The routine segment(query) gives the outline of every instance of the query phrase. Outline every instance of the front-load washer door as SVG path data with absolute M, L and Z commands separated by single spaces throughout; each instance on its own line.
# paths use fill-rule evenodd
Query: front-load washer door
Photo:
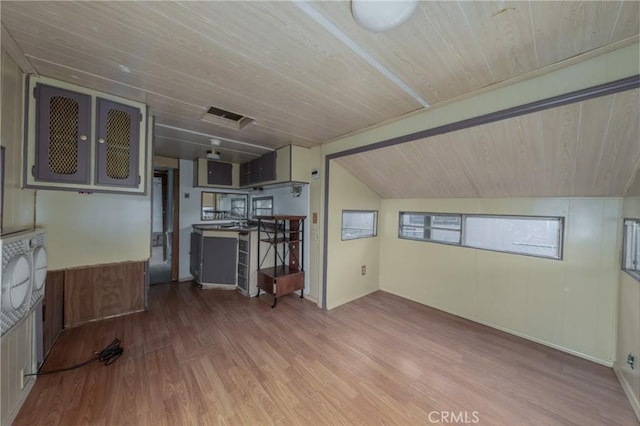
M 28 299 L 30 299 L 31 293 L 31 266 L 26 254 L 14 257 L 8 262 L 3 272 L 2 281 L 1 313 L 2 333 L 3 335 L 19 321 L 24 317 L 29 307 Z

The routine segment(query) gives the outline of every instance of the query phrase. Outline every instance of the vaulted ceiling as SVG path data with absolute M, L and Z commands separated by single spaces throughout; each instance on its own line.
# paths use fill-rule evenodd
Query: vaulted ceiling
M 639 32 L 639 2 L 433 1 L 421 2 L 409 21 L 387 33 L 371 33 L 358 26 L 352 18 L 349 2 L 230 1 L 226 2 L 15 2 L 3 0 L 0 4 L 4 44 L 24 70 L 148 103 L 156 119 L 156 154 L 190 159 L 204 154 L 212 137 L 221 139 L 222 160 L 240 162 L 289 143 L 310 146 L 425 108 L 432 107 L 504 81 L 513 79 L 597 48 L 636 39 Z M 445 136 L 421 149 L 420 156 L 460 157 L 457 177 L 448 169 L 429 186 L 451 185 L 463 195 L 502 193 L 500 181 L 491 192 L 484 189 L 491 181 L 479 182 L 469 170 L 481 165 L 494 167 L 493 160 L 503 150 L 522 151 L 522 161 L 544 159 L 545 170 L 557 176 L 520 183 L 523 191 L 537 188 L 545 192 L 554 192 L 552 178 L 565 179 L 565 173 L 582 173 L 577 165 L 574 171 L 556 171 L 556 162 L 572 162 L 567 156 L 596 141 L 571 142 L 573 135 L 550 135 L 551 129 L 570 125 L 564 122 L 543 123 L 547 114 L 543 114 L 494 125 L 481 133 L 474 131 L 460 134 L 454 149 L 436 148 L 455 135 Z M 212 105 L 253 118 L 255 122 L 239 130 L 203 122 L 200 117 Z M 634 103 L 622 96 L 596 101 L 609 111 Z M 614 177 L 587 179 L 592 188 L 617 188 Z M 569 107 L 563 114 L 572 124 L 589 105 Z M 608 161 L 609 149 L 585 154 L 593 164 Z M 409 157 L 417 146 L 391 150 L 398 158 Z M 363 58 L 371 58 L 397 78 L 395 82 Z M 411 188 L 403 182 L 375 187 L 383 195 L 392 187 Z M 579 127 L 592 125 L 583 121 L 571 129 L 581 134 L 592 130 Z M 606 113 L 589 117 L 602 125 L 606 124 Z M 367 155 L 352 162 L 364 164 L 375 161 Z M 432 173 L 413 164 L 420 177 Z M 541 128 L 549 129 L 535 137 L 526 133 Z M 636 155 L 628 146 L 620 146 L 625 154 Z M 559 139 L 566 142 L 561 147 L 549 145 Z M 536 173 L 525 167 L 527 175 Z
M 383 198 L 507 197 L 524 196 L 622 196 L 631 185 L 640 161 L 640 88 L 560 107 L 398 145 L 335 159 Z

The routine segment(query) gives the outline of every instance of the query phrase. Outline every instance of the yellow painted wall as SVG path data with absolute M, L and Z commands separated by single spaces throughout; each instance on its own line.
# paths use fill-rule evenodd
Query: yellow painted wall
M 2 226 L 2 232 L 6 233 L 33 228 L 35 223 L 34 216 L 35 190 L 21 190 L 23 131 L 23 102 L 24 98 L 23 83 L 23 74 L 16 64 L 3 49 L 2 54 L 2 73 L 0 90 L 2 105 L 0 133 L 0 143 L 5 149 L 4 192 Z
M 322 306 L 322 269 L 321 254 L 323 248 L 321 242 L 322 229 L 321 226 L 322 222 L 320 218 L 322 213 L 320 199 L 320 188 L 323 177 L 319 175 L 317 179 L 313 179 L 309 176 L 309 191 L 310 195 L 309 206 L 309 216 L 307 220 L 309 224 L 310 234 L 308 237 L 310 242 L 309 247 L 309 254 L 310 258 L 309 267 L 309 291 L 308 296 L 317 302 L 318 306 Z M 309 166 L 309 175 L 314 168 L 320 170 L 322 154 L 321 147 L 319 146 L 310 149 L 308 154 Z M 317 219 L 317 223 L 313 223 L 313 214 L 316 213 Z
M 47 253 L 49 269 L 54 270 L 82 266 L 130 261 L 144 261 L 150 257 L 151 210 L 150 203 L 150 196 L 142 196 L 98 193 L 90 194 L 81 194 L 69 191 L 55 191 L 39 190 L 37 196 L 37 222 L 39 227 L 44 227 L 47 231 Z
M 380 227 L 380 289 L 387 291 L 430 306 L 608 365 L 612 364 L 614 357 L 617 289 L 619 265 L 619 228 L 622 199 L 617 198 L 553 198 L 549 199 L 450 199 L 428 200 L 383 200 Z M 398 216 L 400 211 L 475 213 L 562 216 L 566 218 L 564 236 L 564 259 L 560 261 L 424 242 L 398 239 Z
M 81 194 L 74 191 L 46 190 L 38 190 L 36 200 L 36 226 L 45 228 L 47 232 L 47 251 L 48 269 L 55 270 L 74 267 L 130 261 L 145 261 L 150 257 L 151 235 L 151 200 L 153 167 L 151 154 L 152 150 L 153 120 L 149 119 L 147 123 L 146 165 L 147 193 L 143 195 L 104 193 Z
M 341 241 L 341 214 L 343 209 L 354 210 L 380 210 L 381 204 L 380 198 L 363 183 L 334 161 L 331 165 L 328 228 L 328 259 L 327 282 L 327 308 L 331 309 L 377 290 L 378 286 L 379 237 Z M 361 270 L 361 265 L 366 265 L 367 273 L 363 276 Z
M 637 416 L 640 420 L 640 282 L 625 272 L 620 271 L 619 278 L 618 310 L 617 327 L 617 348 L 614 368 Z M 622 213 L 622 218 L 640 218 L 640 171 L 636 176 L 634 184 L 630 188 L 629 196 L 624 199 Z M 636 367 L 632 370 L 627 363 L 627 356 L 630 352 L 636 357 Z
M 23 126 L 22 122 L 23 104 L 23 79 L 22 72 L 3 48 L 1 54 L 1 84 L 0 88 L 2 112 L 1 117 L 0 143 L 5 149 L 5 178 L 2 232 L 11 232 L 32 228 L 34 224 L 34 190 L 21 190 L 21 185 Z M 25 388 L 20 387 L 20 371 L 31 372 L 35 369 L 33 357 L 32 336 L 35 313 L 33 312 L 0 340 L 0 424 L 10 424 L 33 385 L 35 378 L 25 379 Z
M 153 158 L 153 164 L 154 168 L 172 168 L 176 169 L 179 168 L 179 160 L 175 158 L 166 157 L 160 156 L 155 155 Z

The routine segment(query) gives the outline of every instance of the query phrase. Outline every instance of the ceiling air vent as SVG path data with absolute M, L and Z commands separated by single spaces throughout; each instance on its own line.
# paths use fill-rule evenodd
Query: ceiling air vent
M 238 130 L 239 130 L 250 124 L 254 121 L 253 119 L 233 112 L 228 111 L 212 106 L 210 106 L 201 119 L 207 122 L 232 128 Z

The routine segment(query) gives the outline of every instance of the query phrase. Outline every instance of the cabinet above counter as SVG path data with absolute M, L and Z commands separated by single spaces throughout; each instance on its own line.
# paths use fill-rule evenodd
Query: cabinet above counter
M 194 187 L 211 187 L 245 189 L 256 187 L 274 186 L 280 184 L 292 182 L 308 183 L 310 178 L 309 159 L 309 148 L 292 145 L 288 145 L 249 161 L 241 164 L 223 162 L 201 158 L 194 161 Z

